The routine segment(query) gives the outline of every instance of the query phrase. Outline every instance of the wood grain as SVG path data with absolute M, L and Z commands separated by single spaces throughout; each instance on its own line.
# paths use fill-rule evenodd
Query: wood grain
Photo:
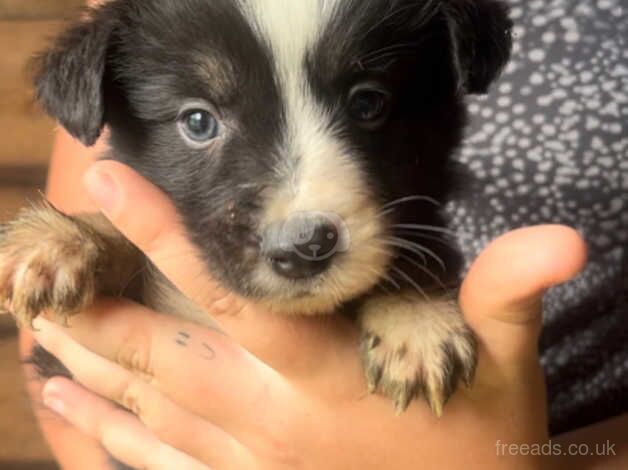
M 55 123 L 44 114 L 35 102 L 27 66 L 33 54 L 44 47 L 49 37 L 58 31 L 63 23 L 59 21 L 0 21 L 0 48 L 0 124 L 4 137 L 4 143 L 0 148 L 0 165 L 45 165 L 49 157 Z
M 51 460 L 51 455 L 49 450 L 38 433 L 38 429 L 29 402 L 20 367 L 17 336 L 13 333 L 11 336 L 0 341 L 0 382 L 2 386 L 0 390 L 0 406 L 3 412 L 3 416 L 0 420 L 0 435 L 2 439 L 2 445 L 0 445 L 0 468 L 4 468 L 3 461 L 24 459 L 28 461 L 45 460 Z M 10 322 L 14 321 L 8 317 L 0 319 L 3 332 L 12 333 Z
M 63 17 L 73 10 L 85 3 L 81 0 L 0 0 L 0 19 L 9 19 L 13 20 L 18 19 L 42 19 Z
M 26 66 L 34 53 L 44 48 L 49 38 L 63 26 L 63 19 L 71 15 L 73 9 L 82 4 L 82 0 L 0 0 L 0 129 L 2 133 L 2 142 L 0 146 L 0 223 L 13 217 L 18 209 L 29 202 L 38 200 L 40 196 L 36 190 L 43 189 L 46 165 L 51 151 L 54 123 L 35 104 Z M 0 420 L 0 469 L 14 470 L 55 469 L 50 452 L 43 440 L 33 416 L 23 382 L 18 354 L 16 332 L 12 319 L 0 316 Z

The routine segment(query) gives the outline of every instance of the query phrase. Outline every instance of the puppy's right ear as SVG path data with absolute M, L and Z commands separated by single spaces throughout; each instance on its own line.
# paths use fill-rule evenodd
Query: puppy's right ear
M 36 94 L 48 114 L 57 119 L 70 134 L 86 145 L 93 145 L 101 134 L 105 122 L 104 82 L 109 46 L 115 26 L 115 22 L 110 9 L 103 7 L 86 10 L 87 14 L 82 19 L 59 36 L 54 42 L 51 48 L 35 58 L 33 63 Z

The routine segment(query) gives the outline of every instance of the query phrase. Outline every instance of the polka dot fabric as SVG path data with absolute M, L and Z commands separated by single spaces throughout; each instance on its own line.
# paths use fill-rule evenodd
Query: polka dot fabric
M 575 281 L 550 293 L 546 301 L 546 326 L 541 343 L 550 396 L 551 430 L 555 433 L 569 430 L 628 411 L 628 10 L 626 0 L 511 0 L 515 39 L 513 60 L 488 97 L 470 99 L 472 122 L 466 141 L 457 158 L 469 173 L 462 194 L 447 207 L 469 263 L 495 237 L 516 227 L 547 223 L 563 223 L 579 229 L 590 245 L 591 263 L 585 273 Z

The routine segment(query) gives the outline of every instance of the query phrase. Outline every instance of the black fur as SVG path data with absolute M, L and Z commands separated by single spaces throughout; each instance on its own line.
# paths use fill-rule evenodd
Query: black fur
M 460 85 L 466 91 L 470 93 L 486 93 L 490 85 L 498 75 L 509 59 L 512 46 L 512 24 L 508 16 L 509 12 L 505 2 L 494 0 L 450 0 L 443 2 L 443 11 L 452 39 L 452 49 L 454 53 L 455 65 Z
M 65 377 L 69 379 L 73 379 L 73 377 L 69 370 L 54 356 L 42 347 L 39 345 L 35 345 L 32 350 L 30 356 L 25 359 L 25 363 L 33 366 L 36 374 L 38 378 L 47 379 L 54 377 Z
M 114 24 L 114 18 L 97 10 L 89 10 L 92 17 L 89 21 L 81 22 L 58 38 L 54 46 L 36 60 L 36 75 L 35 80 L 37 97 L 47 111 L 53 116 L 73 135 L 87 145 L 93 145 L 99 137 L 104 124 L 105 107 L 104 92 L 104 79 L 108 49 Z
M 257 37 L 233 0 L 130 1 L 114 0 L 88 14 L 88 19 L 61 37 L 54 48 L 40 59 L 37 78 L 39 96 L 50 113 L 84 143 L 93 143 L 105 122 L 111 130 L 112 157 L 129 164 L 170 195 L 184 219 L 190 235 L 206 257 L 212 271 L 231 288 L 251 297 L 265 296 L 246 276 L 259 259 L 257 248 L 260 193 L 278 184 L 275 170 L 285 117 L 271 51 Z M 363 157 L 375 196 L 384 202 L 419 192 L 443 203 L 453 185 L 449 156 L 460 143 L 466 119 L 462 92 L 484 92 L 507 60 L 511 47 L 510 24 L 504 3 L 493 0 L 404 0 L 370 1 L 346 0 L 307 58 L 310 84 L 321 101 L 335 111 L 353 82 L 375 76 L 393 91 L 394 109 L 387 126 L 375 133 L 356 128 L 341 112 L 335 116 L 336 126 Z M 190 149 L 181 139 L 174 124 L 182 101 L 190 98 L 211 102 L 230 131 L 228 137 L 207 156 L 207 151 Z M 425 203 L 404 205 L 395 222 L 444 225 L 438 209 Z M 450 278 L 457 276 L 458 254 L 437 241 L 422 240 L 428 248 L 446 259 Z M 396 261 L 420 283 L 434 282 L 401 258 Z

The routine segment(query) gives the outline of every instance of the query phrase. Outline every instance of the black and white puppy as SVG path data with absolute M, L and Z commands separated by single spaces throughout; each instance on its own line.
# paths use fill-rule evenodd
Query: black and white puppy
M 362 356 L 369 387 L 390 397 L 401 412 L 415 396 L 424 396 L 437 415 L 460 381 L 471 384 L 476 361 L 475 342 L 454 301 L 460 256 L 446 239 L 441 207 L 453 185 L 450 156 L 460 143 L 466 118 L 464 95 L 485 92 L 509 58 L 512 28 L 504 2 L 495 0 L 112 0 L 90 10 L 39 58 L 36 81 L 38 96 L 48 112 L 81 142 L 92 146 L 107 125 L 111 158 L 130 165 L 170 196 L 211 272 L 230 289 L 279 313 L 313 315 L 344 311 L 355 315 L 363 332 Z M 177 293 L 154 269 L 142 269 L 148 261 L 99 215 L 68 217 L 48 206 L 28 210 L 6 228 L 0 247 L 0 297 L 20 322 L 27 324 L 45 308 L 66 316 L 75 313 L 99 295 L 119 293 L 139 271 L 145 273 L 129 294 L 158 309 L 206 322 L 205 316 Z

